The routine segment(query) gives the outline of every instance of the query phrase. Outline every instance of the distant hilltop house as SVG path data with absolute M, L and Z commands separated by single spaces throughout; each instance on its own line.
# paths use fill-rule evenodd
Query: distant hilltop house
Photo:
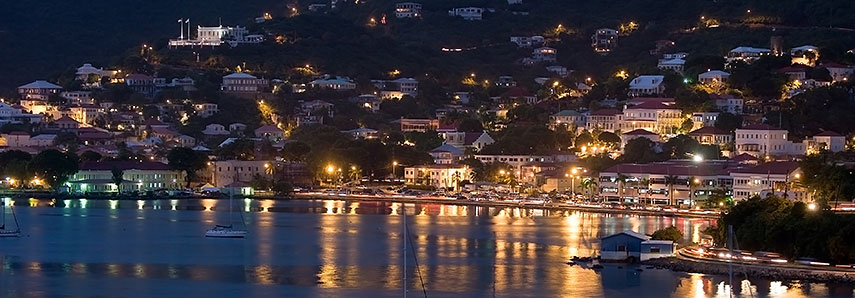
M 185 39 L 182 26 L 182 35 L 177 39 L 172 39 L 168 42 L 170 47 L 183 47 L 188 46 L 192 47 L 211 46 L 219 46 L 226 43 L 233 47 L 242 44 L 256 44 L 264 41 L 264 35 L 251 35 L 245 27 L 237 26 L 233 27 L 227 26 L 197 26 L 197 30 L 196 39 L 191 39 L 191 28 L 188 21 L 187 30 L 187 38 Z
M 245 73 L 233 73 L 223 77 L 222 80 L 221 90 L 227 93 L 252 94 L 264 92 L 268 89 L 269 81 L 263 78 L 258 78 L 252 75 Z
M 420 3 L 408 2 L 396 3 L 395 14 L 396 18 L 417 18 L 421 17 L 422 6 Z
M 724 71 L 718 70 L 711 70 L 706 72 L 705 72 L 698 75 L 698 81 L 703 84 L 723 83 L 727 82 L 730 76 L 730 73 Z
M 313 88 L 323 88 L 335 90 L 340 91 L 352 90 L 356 89 L 356 85 L 350 78 L 346 77 L 338 76 L 334 78 L 326 75 L 321 78 L 312 81 L 308 84 Z
M 96 68 L 88 63 L 86 63 L 81 66 L 77 68 L 75 75 L 75 79 L 82 81 L 87 81 L 90 76 L 94 75 L 102 78 L 106 77 L 111 79 L 115 77 L 120 71 L 116 70 L 105 70 L 102 68 Z
M 685 58 L 689 55 L 683 51 L 678 53 L 664 54 L 662 59 L 659 60 L 657 67 L 664 70 L 671 70 L 679 73 L 683 72 L 686 61 Z
M 545 40 L 543 36 L 511 36 L 510 41 L 518 46 L 518 47 L 523 48 L 531 47 L 535 45 L 541 45 Z
M 814 46 L 810 45 L 805 45 L 803 46 L 797 47 L 790 49 L 791 63 L 794 64 L 800 64 L 813 67 L 820 57 L 818 48 Z
M 549 47 L 539 47 L 541 48 L 534 49 L 532 53 L 531 57 L 522 59 L 522 64 L 527 65 L 533 65 L 538 63 L 547 62 L 557 62 L 557 50 L 553 48 Z
M 379 91 L 380 98 L 385 99 L 400 99 L 406 96 L 416 97 L 418 94 L 418 90 L 419 82 L 413 78 L 399 78 L 394 80 L 372 80 L 371 82 Z
M 609 52 L 613 50 L 617 47 L 618 37 L 618 31 L 614 29 L 605 28 L 601 28 L 596 30 L 592 37 L 592 47 L 595 52 L 604 54 Z
M 458 16 L 466 20 L 482 20 L 483 13 L 485 8 L 475 7 L 464 7 L 462 8 L 454 8 L 448 11 L 449 16 Z
M 732 49 L 725 57 L 728 63 L 739 61 L 750 63 L 760 58 L 771 54 L 771 50 L 764 48 L 758 48 L 743 46 Z
M 637 77 L 630 82 L 629 87 L 628 95 L 633 97 L 647 95 L 657 95 L 663 93 L 665 89 L 663 82 L 665 77 L 661 75 L 642 75 Z

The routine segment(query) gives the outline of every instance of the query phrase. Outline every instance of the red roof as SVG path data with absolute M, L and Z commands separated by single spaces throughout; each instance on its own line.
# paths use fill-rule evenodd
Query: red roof
M 638 174 L 638 173 L 660 175 L 691 176 L 709 176 L 723 174 L 722 171 L 726 171 L 723 164 L 715 164 L 707 162 L 702 164 L 689 164 L 691 163 L 681 164 L 664 162 L 662 163 L 636 164 L 620 164 L 610 167 L 603 171 L 605 173 Z
M 743 153 L 739 155 L 732 158 L 731 161 L 737 162 L 754 161 L 758 160 L 758 158 L 747 153 Z
M 521 97 L 529 97 L 534 96 L 525 89 L 520 87 L 513 87 L 499 96 L 504 97 L 512 98 Z
M 272 125 L 264 125 L 266 126 L 262 126 L 255 130 L 255 132 L 260 133 L 283 132 L 283 131 L 276 126 Z
M 647 130 L 641 129 L 637 129 L 624 133 L 624 135 L 658 135 L 655 133 Z
M 615 109 L 601 109 L 599 110 L 598 110 L 591 112 L 591 115 L 610 116 L 612 116 L 623 113 L 619 110 Z
M 756 123 L 745 126 L 741 129 L 756 130 L 780 130 L 782 129 L 763 123 Z
M 843 135 L 837 133 L 833 131 L 824 131 L 814 136 L 823 136 L 838 137 Z
M 22 131 L 12 131 L 14 132 L 10 132 L 9 135 L 25 135 L 29 136 L 29 133 Z
M 72 123 L 79 124 L 79 122 L 67 116 L 62 116 L 62 117 L 54 121 L 56 123 Z
M 729 133 L 720 129 L 710 126 L 706 126 L 699 129 L 693 131 L 689 133 L 690 136 L 705 135 L 729 135 Z
M 666 105 L 661 102 L 655 101 L 646 101 L 644 102 L 639 104 L 632 107 L 628 107 L 627 109 L 653 109 L 657 110 L 662 109 L 671 109 L 678 110 L 678 108 Z
M 84 162 L 80 167 L 81 171 L 89 170 L 90 171 L 108 171 L 116 168 L 124 171 L 127 170 L 170 170 L 169 166 L 160 162 L 142 161 L 144 162 L 130 161 L 101 161 L 99 162 Z
M 741 168 L 733 170 L 734 173 L 759 174 L 788 174 L 797 169 L 799 166 L 798 162 L 790 161 L 784 162 L 772 162 L 761 164 L 757 166 L 753 167 Z
M 651 102 L 670 103 L 675 103 L 675 99 L 673 98 L 651 97 L 637 97 L 632 99 L 631 99 L 627 102 L 632 103 L 640 103 Z

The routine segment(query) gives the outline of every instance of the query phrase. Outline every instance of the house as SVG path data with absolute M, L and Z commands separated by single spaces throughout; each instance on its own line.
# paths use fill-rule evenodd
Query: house
M 92 66 L 92 64 L 86 63 L 76 69 L 75 76 L 76 80 L 85 82 L 89 80 L 91 76 L 95 76 L 99 78 L 112 78 L 118 74 L 118 71 L 114 70 L 105 70 L 102 68 L 96 68 Z
M 381 103 L 382 103 L 382 99 L 376 95 L 372 94 L 363 94 L 349 100 L 350 101 L 367 110 L 373 112 L 379 112 Z
M 698 81 L 703 84 L 707 84 L 707 85 L 715 83 L 726 83 L 728 80 L 731 74 L 720 70 L 712 70 L 705 72 L 698 75 Z
M 419 82 L 413 78 L 401 78 L 393 80 L 372 80 L 372 84 L 379 90 L 381 99 L 400 99 L 404 96 L 416 97 L 418 94 L 418 90 Z
M 557 58 L 557 50 L 553 48 L 549 47 L 541 47 L 533 50 L 531 58 L 534 61 L 538 63 L 541 62 L 556 62 Z
M 92 124 L 95 120 L 100 118 L 106 115 L 104 110 L 101 106 L 90 104 L 79 104 L 70 107 L 70 117 L 78 122 L 88 124 Z
M 621 261 L 629 260 L 638 261 L 645 261 L 650 259 L 668 257 L 673 256 L 677 245 L 668 240 L 651 240 L 651 237 L 628 230 L 622 232 L 604 237 L 600 239 L 600 257 L 602 260 Z
M 509 102 L 518 101 L 522 101 L 528 104 L 534 104 L 538 102 L 538 98 L 533 94 L 524 88 L 520 87 L 513 87 L 508 90 L 502 93 L 500 96 L 492 98 L 495 101 L 511 101 Z
M 355 129 L 342 131 L 342 133 L 348 134 L 355 139 L 375 139 L 379 137 L 379 131 L 374 129 L 366 128 L 357 128 Z
M 210 124 L 205 126 L 205 128 L 202 132 L 203 135 L 208 136 L 229 135 L 230 133 L 223 125 L 219 124 Z
M 621 148 L 625 148 L 626 144 L 631 140 L 638 138 L 646 138 L 655 143 L 661 142 L 661 138 L 660 138 L 659 134 L 653 132 L 648 130 L 642 129 L 637 129 L 624 133 L 620 134 L 621 144 Z
M 186 77 L 182 78 L 172 78 L 172 80 L 165 86 L 170 87 L 179 88 L 184 91 L 193 91 L 197 90 L 195 87 L 195 80 L 189 77 Z
M 254 160 L 250 161 L 240 160 L 221 160 L 211 162 L 209 168 L 211 180 L 210 183 L 216 187 L 221 188 L 228 187 L 229 184 L 237 182 L 246 183 L 250 183 L 255 176 L 258 176 L 269 179 L 273 178 L 273 168 L 274 162 L 265 160 Z
M 435 164 L 452 164 L 458 161 L 464 155 L 464 151 L 456 147 L 446 143 L 428 152 L 433 158 Z
M 551 72 L 563 78 L 568 76 L 570 72 L 566 67 L 557 65 L 553 65 L 551 66 L 547 66 L 546 69 L 549 72 Z
M 590 131 L 595 129 L 603 131 L 615 132 L 620 130 L 623 119 L 623 112 L 616 109 L 601 109 L 589 113 L 587 117 L 586 129 Z
M 693 124 L 692 130 L 707 126 L 713 126 L 717 119 L 719 112 L 696 112 L 692 113 L 691 117 Z
M 592 41 L 591 46 L 595 52 L 604 54 L 609 52 L 613 50 L 617 47 L 618 37 L 618 31 L 614 29 L 604 28 L 600 28 L 595 31 L 591 38 Z
M 661 75 L 642 75 L 637 77 L 630 82 L 629 87 L 628 95 L 633 97 L 637 96 L 650 95 L 657 95 L 663 93 L 665 89 L 663 82 L 665 77 Z
M 421 185 L 434 187 L 440 189 L 446 189 L 451 188 L 456 189 L 460 187 L 459 183 L 464 180 L 470 180 L 472 170 L 467 165 L 453 164 L 439 164 L 435 165 L 427 165 L 408 167 L 404 168 L 404 176 L 405 184 L 410 185 Z
M 717 95 L 714 94 L 709 97 L 714 100 L 717 108 L 722 112 L 725 112 L 737 115 L 743 114 L 744 99 L 731 95 Z
M 708 145 L 717 145 L 723 148 L 727 146 L 732 140 L 731 134 L 727 132 L 712 126 L 707 126 L 694 130 L 687 135 L 701 144 Z
M 356 84 L 351 81 L 348 77 L 338 77 L 332 78 L 328 76 L 323 77 L 312 81 L 308 84 L 313 88 L 319 88 L 330 89 L 339 91 L 343 91 L 356 89 Z
M 810 138 L 805 139 L 803 142 L 806 150 L 804 153 L 808 155 L 818 153 L 822 151 L 837 152 L 845 151 L 846 137 L 835 132 L 831 131 L 824 131 L 824 132 L 817 134 Z
M 255 136 L 259 138 L 264 138 L 269 140 L 272 142 L 279 142 L 285 139 L 285 132 L 274 125 L 265 125 L 258 128 L 254 131 Z
M 328 117 L 333 117 L 334 113 L 334 109 L 335 105 L 331 103 L 321 100 L 313 100 L 309 101 L 300 101 L 300 110 L 305 114 L 311 114 L 315 112 L 325 110 Z
M 131 74 L 125 77 L 125 84 L 132 90 L 137 93 L 140 93 L 146 96 L 153 96 L 156 91 L 155 78 L 151 76 L 143 74 L 135 73 L 136 74 Z
M 92 91 L 65 91 L 60 93 L 60 97 L 65 98 L 68 104 L 95 104 L 95 100 L 92 96 Z
M 810 197 L 806 189 L 800 187 L 798 182 L 801 178 L 803 174 L 797 162 L 790 161 L 782 162 L 769 162 L 754 166 L 734 169 L 730 174 L 733 180 L 733 200 L 744 200 L 754 196 L 761 196 L 774 193 L 775 195 L 782 196 L 798 201 L 809 201 Z
M 212 116 L 218 112 L 218 105 L 213 103 L 199 103 L 201 104 L 196 104 L 192 107 L 194 107 L 195 114 L 203 118 L 207 118 Z
M 183 147 L 193 147 L 196 143 L 196 139 L 190 136 L 186 135 L 180 135 L 172 139 L 178 146 Z
M 740 46 L 729 51 L 725 57 L 728 63 L 732 63 L 738 61 L 749 63 L 753 62 L 761 57 L 766 56 L 771 54 L 771 49 L 749 47 L 745 46 Z
M 664 70 L 669 70 L 681 73 L 683 72 L 686 60 L 679 58 L 675 58 L 671 59 L 661 59 L 658 63 L 657 68 Z
M 542 44 L 545 40 L 543 36 L 511 36 L 510 41 L 515 44 L 520 48 L 527 48 L 536 45 Z
M 67 116 L 62 117 L 46 124 L 47 131 L 58 132 L 69 132 L 76 133 L 79 127 L 79 122 Z
M 269 85 L 268 79 L 258 78 L 252 75 L 245 73 L 233 73 L 222 77 L 221 91 L 228 93 L 238 93 L 251 94 L 263 92 L 267 90 Z
M 568 130 L 573 130 L 586 127 L 587 122 L 587 118 L 584 113 L 580 113 L 574 110 L 563 110 L 559 112 L 550 116 L 550 126 L 554 129 L 558 127 L 562 124 L 566 126 Z
M 681 59 L 685 59 L 688 55 L 688 53 L 684 52 L 677 52 L 675 53 L 667 53 L 663 54 L 663 58 L 659 60 L 661 61 L 664 60 Z
M 63 88 L 55 84 L 42 80 L 38 80 L 33 82 L 17 87 L 17 91 L 21 98 L 22 99 L 31 99 L 36 100 L 47 101 L 51 95 L 58 94 Z
M 833 82 L 837 82 L 846 81 L 855 73 L 855 66 L 851 66 L 835 63 L 824 63 L 819 66 L 827 69 L 833 80 Z
M 479 151 L 488 145 L 495 143 L 495 141 L 486 131 L 478 132 L 443 131 L 439 134 L 445 139 L 444 143 L 453 146 L 462 150 L 469 148 Z
M 625 130 L 644 129 L 661 134 L 674 134 L 676 128 L 680 127 L 685 118 L 681 116 L 683 111 L 675 106 L 669 106 L 659 102 L 653 101 L 649 101 L 630 107 L 628 106 L 624 111 L 621 129 Z
M 791 62 L 793 64 L 799 64 L 808 66 L 813 67 L 820 57 L 819 52 L 819 48 L 811 45 L 803 45 L 805 46 L 795 47 L 790 50 Z
M 417 18 L 421 17 L 422 6 L 420 3 L 406 2 L 396 4 L 395 14 L 396 18 Z
M 789 67 L 784 67 L 777 70 L 777 72 L 784 74 L 788 76 L 790 80 L 801 81 L 805 80 L 807 71 L 806 67 L 800 66 L 787 66 Z
M 230 133 L 239 135 L 243 134 L 246 129 L 247 129 L 247 125 L 242 123 L 233 123 L 229 124 L 228 129 Z
M 141 192 L 165 189 L 175 190 L 183 188 L 186 182 L 183 171 L 174 170 L 164 163 L 148 161 L 101 161 L 99 162 L 85 162 L 80 165 L 79 171 L 70 178 L 68 183 L 72 193 L 92 193 L 127 192 Z M 121 183 L 117 185 L 113 175 L 116 170 L 122 172 Z
M 735 139 L 734 139 L 736 154 L 748 153 L 756 157 L 760 157 L 768 155 L 788 155 L 801 150 L 792 147 L 795 145 L 787 139 L 788 131 L 783 129 L 777 128 L 770 125 L 761 123 L 748 125 L 735 131 Z
M 437 131 L 439 128 L 439 119 L 420 119 L 402 118 L 400 120 L 401 128 L 401 132 L 416 132 Z
M 507 75 L 503 76 L 499 76 L 495 83 L 496 86 L 508 88 L 512 87 L 516 87 L 517 83 L 512 76 L 508 76 Z
M 462 8 L 454 8 L 448 11 L 449 16 L 458 16 L 466 20 L 482 20 L 482 15 L 484 11 L 484 8 L 474 7 L 464 7 Z
M 41 123 L 42 115 L 26 113 L 23 110 L 23 109 L 11 106 L 5 103 L 0 102 L 0 124 L 16 123 Z

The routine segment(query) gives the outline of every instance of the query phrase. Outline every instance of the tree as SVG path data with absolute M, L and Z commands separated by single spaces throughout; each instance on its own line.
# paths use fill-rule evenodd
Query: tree
M 678 182 L 678 177 L 673 175 L 669 175 L 665 177 L 665 183 L 668 188 L 669 204 L 670 205 L 675 205 L 674 198 L 674 187 Z
M 285 144 L 282 149 L 283 158 L 287 160 L 294 161 L 301 161 L 305 160 L 306 156 L 311 152 L 311 147 L 303 142 L 295 141 L 293 142 L 289 142 Z
M 80 155 L 80 158 L 81 162 L 96 162 L 101 160 L 102 156 L 102 155 L 96 152 L 89 150 L 87 150 Z
M 27 163 L 33 158 L 30 154 L 26 152 L 18 150 L 10 150 L 8 151 L 0 152 L 0 174 L 11 178 L 20 179 L 28 177 L 26 174 Z M 22 174 L 20 177 L 14 174 Z
M 618 137 L 615 133 L 609 132 L 601 132 L 597 137 L 597 139 L 601 142 L 606 143 L 611 145 L 620 144 L 621 140 L 619 136 Z
M 206 166 L 207 158 L 204 154 L 195 151 L 187 147 L 175 147 L 168 152 L 167 157 L 169 167 L 175 170 L 184 171 L 186 175 L 186 187 L 190 189 L 190 182 L 196 178 L 196 172 L 202 169 Z
M 114 167 L 110 170 L 112 175 L 111 179 L 113 183 L 116 187 L 117 188 L 117 192 L 121 193 L 121 189 L 122 183 L 124 180 L 124 172 L 121 168 Z
M 681 124 L 680 128 L 680 132 L 684 133 L 688 133 L 691 132 L 694 125 L 694 123 L 692 119 L 690 118 L 686 118 Z
M 41 152 L 34 157 L 30 162 L 29 167 L 35 175 L 42 178 L 57 192 L 60 186 L 66 182 L 70 176 L 78 171 L 78 162 L 77 157 L 72 154 L 63 152 L 53 149 L 49 149 Z
M 718 115 L 715 121 L 714 126 L 715 127 L 722 130 L 727 132 L 732 133 L 737 129 L 742 127 L 743 120 L 741 116 L 726 112 L 723 112 Z
M 675 243 L 679 243 L 683 239 L 683 235 L 678 228 L 674 227 L 675 226 L 670 226 L 670 227 L 663 229 L 658 230 L 654 232 L 652 236 L 651 235 L 652 240 L 669 240 Z
M 480 132 L 484 130 L 484 128 L 482 124 L 479 120 L 472 118 L 466 118 L 462 120 L 461 120 L 458 125 L 458 129 L 459 131 L 468 132 Z
M 624 153 L 620 158 L 621 161 L 627 163 L 647 163 L 660 160 L 653 148 L 656 144 L 649 139 L 644 137 L 638 137 L 628 141 L 624 148 Z
M 593 178 L 588 177 L 590 178 L 585 178 L 581 183 L 582 187 L 588 194 L 588 199 L 589 201 L 593 201 L 593 195 L 596 191 L 598 187 L 598 185 L 597 181 Z
M 409 142 L 414 144 L 416 149 L 422 151 L 427 151 L 442 145 L 444 140 L 437 132 L 433 131 L 427 131 L 425 132 L 407 132 L 404 134 L 406 138 Z

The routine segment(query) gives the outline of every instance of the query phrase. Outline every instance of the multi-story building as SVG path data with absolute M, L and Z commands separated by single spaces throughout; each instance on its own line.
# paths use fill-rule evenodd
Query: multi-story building
M 51 95 L 58 94 L 63 88 L 55 84 L 42 80 L 38 80 L 33 82 L 17 87 L 17 90 L 22 99 L 27 99 L 47 101 Z
M 459 183 L 464 180 L 470 180 L 472 171 L 468 166 L 457 164 L 441 164 L 437 165 L 427 165 L 412 167 L 405 167 L 404 174 L 405 183 L 409 185 L 424 185 L 442 189 L 452 188 L 455 189 L 459 188 Z
M 649 101 L 625 109 L 623 113 L 623 119 L 621 129 L 626 130 L 645 129 L 660 134 L 674 134 L 676 129 L 680 127 L 685 118 L 682 117 L 682 111 L 676 107 L 663 104 L 659 102 Z
M 672 160 L 672 161 L 643 164 L 619 164 L 602 171 L 599 175 L 599 195 L 601 199 L 610 202 L 696 205 L 700 201 L 704 200 L 715 190 L 720 189 L 729 190 L 732 184 L 732 180 L 726 169 L 735 165 L 727 161 L 706 161 L 699 163 L 686 160 Z
M 742 200 L 747 199 L 753 196 L 764 196 L 767 194 L 773 194 L 799 201 L 808 201 L 811 199 L 808 192 L 804 188 L 800 187 L 798 182 L 802 177 L 802 172 L 797 162 L 770 162 L 751 167 L 740 168 L 732 170 L 730 174 L 733 181 L 733 198 L 736 200 Z
M 541 47 L 533 50 L 531 59 L 535 62 L 555 62 L 557 59 L 557 50 L 553 48 L 549 47 Z
M 855 73 L 855 66 L 851 66 L 835 63 L 823 63 L 819 66 L 827 69 L 832 78 L 833 82 L 847 81 L 849 77 Z
M 417 18 L 421 17 L 422 6 L 420 3 L 406 2 L 396 4 L 395 14 L 396 18 Z
M 273 161 L 257 160 L 248 161 L 240 160 L 226 160 L 222 161 L 214 161 L 210 162 L 209 170 L 211 171 L 211 179 L 210 183 L 216 187 L 221 188 L 227 185 L 237 182 L 246 183 L 250 183 L 255 176 L 257 175 L 266 179 L 271 179 L 274 174 L 274 167 L 275 165 Z
M 14 107 L 4 103 L 0 103 L 0 124 L 16 123 L 42 123 L 42 115 L 26 113 L 21 109 Z
M 616 109 L 601 109 L 588 113 L 586 126 L 587 130 L 597 130 L 613 132 L 621 130 L 621 124 L 623 121 L 623 112 Z
M 199 117 L 206 118 L 212 116 L 218 112 L 218 105 L 213 103 L 199 103 L 201 104 L 196 104 L 195 103 L 194 108 L 196 115 L 201 116 Z
M 772 54 L 770 49 L 741 46 L 733 49 L 729 52 L 725 58 L 729 64 L 736 61 L 740 61 L 749 63 L 755 61 L 761 57 L 766 56 Z
M 419 82 L 413 78 L 400 78 L 393 80 L 372 80 L 372 84 L 379 90 L 380 98 L 385 99 L 400 99 L 404 96 L 416 97 L 418 94 L 418 88 Z
M 416 132 L 437 131 L 439 128 L 439 119 L 419 119 L 401 118 L 400 120 L 402 132 Z
M 482 20 L 482 16 L 485 8 L 475 7 L 464 7 L 462 8 L 454 8 L 448 11 L 449 16 L 458 16 L 466 20 Z
M 222 80 L 221 91 L 229 93 L 257 93 L 266 91 L 268 87 L 269 83 L 267 79 L 260 79 L 252 75 L 245 73 L 233 73 L 223 77 Z
M 586 127 L 587 123 L 587 118 L 585 114 L 578 112 L 574 110 L 564 110 L 550 116 L 550 125 L 553 129 L 563 124 L 567 126 L 567 129 L 573 129 L 582 128 Z
M 592 43 L 591 45 L 595 52 L 600 53 L 607 53 L 613 50 L 617 47 L 618 37 L 618 31 L 614 29 L 605 28 L 601 28 L 596 30 L 592 37 Z
M 710 98 L 714 100 L 717 108 L 722 112 L 725 112 L 737 115 L 743 114 L 744 99 L 731 95 L 711 95 Z
M 707 126 L 700 128 L 693 131 L 687 135 L 699 142 L 700 144 L 709 145 L 717 145 L 723 148 L 727 146 L 732 140 L 731 134 L 727 132 L 712 126 Z
M 726 83 L 728 80 L 731 74 L 727 72 L 719 70 L 711 70 L 706 72 L 705 72 L 698 75 L 698 81 L 703 84 L 708 84 L 706 85 L 717 83 Z
M 75 120 L 81 123 L 92 124 L 95 120 L 100 118 L 105 115 L 104 110 L 101 106 L 90 104 L 81 104 L 70 107 L 70 117 Z
M 314 80 L 308 84 L 313 88 L 319 88 L 330 89 L 339 91 L 350 90 L 356 89 L 356 85 L 353 81 L 346 77 L 337 77 L 333 78 L 326 75 L 325 77 Z
M 70 178 L 68 183 L 71 192 L 78 193 L 99 192 L 128 192 L 151 191 L 164 189 L 171 190 L 182 189 L 186 184 L 184 172 L 171 169 L 168 165 L 158 162 L 142 161 L 101 161 L 99 162 L 86 162 L 80 165 L 79 171 Z M 121 171 L 122 175 L 121 183 L 117 184 L 113 174 L 116 170 Z
M 752 124 L 735 130 L 735 139 L 734 139 L 736 154 L 747 153 L 757 157 L 769 155 L 788 155 L 799 150 L 793 150 L 793 143 L 787 139 L 788 131 L 783 129 L 777 128 L 767 124 Z

